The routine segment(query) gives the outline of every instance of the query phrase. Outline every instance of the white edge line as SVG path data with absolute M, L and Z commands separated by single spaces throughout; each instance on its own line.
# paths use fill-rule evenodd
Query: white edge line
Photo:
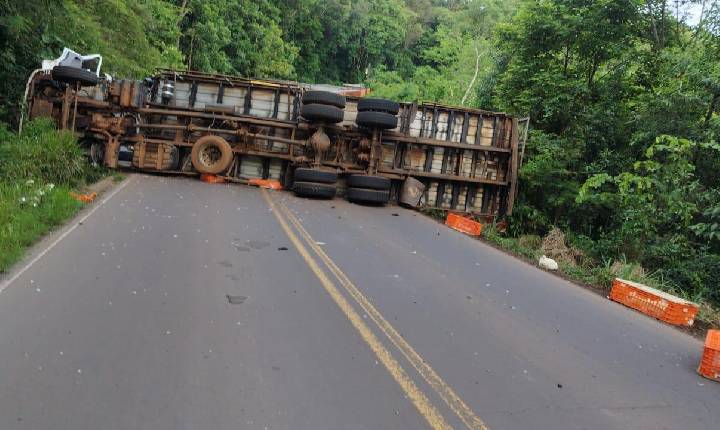
M 129 184 L 134 178 L 130 177 L 109 194 L 98 204 L 78 220 L 69 228 L 60 235 L 42 251 L 38 254 L 21 269 L 9 278 L 0 283 L 0 293 L 1 293 L 38 261 L 48 252 L 53 248 L 93 214 L 115 195 Z

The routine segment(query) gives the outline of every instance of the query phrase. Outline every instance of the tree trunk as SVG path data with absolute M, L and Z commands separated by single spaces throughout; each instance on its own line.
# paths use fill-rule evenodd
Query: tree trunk
M 469 84 L 461 101 L 461 106 L 464 106 L 467 98 L 469 95 L 472 88 L 473 87 L 479 72 L 479 66 L 480 54 L 477 46 L 474 47 L 476 55 L 475 69 L 474 74 Z
M 657 48 L 660 44 L 660 40 L 659 37 L 656 23 L 653 11 L 651 0 L 646 0 L 648 11 L 650 18 L 652 31 L 653 33 L 653 37 Z
M 720 94 L 716 93 L 717 94 L 714 94 L 705 117 L 705 124 L 708 124 L 717 106 L 718 102 L 719 100 L 720 102 Z

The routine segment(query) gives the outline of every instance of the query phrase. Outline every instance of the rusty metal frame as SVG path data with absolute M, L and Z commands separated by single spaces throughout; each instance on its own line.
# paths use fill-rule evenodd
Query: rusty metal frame
M 318 127 L 299 119 L 299 102 L 305 87 L 296 82 L 250 79 L 217 74 L 160 70 L 154 78 L 155 83 L 150 91 L 151 99 L 135 105 L 137 81 L 115 81 L 110 83 L 104 100 L 80 96 L 78 89 L 67 86 L 60 97 L 44 97 L 33 90 L 29 102 L 52 103 L 59 127 L 71 129 L 79 135 L 88 134 L 113 145 L 137 143 L 171 145 L 181 148 L 191 148 L 199 137 L 209 134 L 225 136 L 236 156 L 260 156 L 264 159 L 263 176 L 267 176 L 269 159 L 282 159 L 281 176 L 287 176 L 291 166 L 307 165 L 308 138 Z M 396 130 L 368 132 L 353 125 L 324 125 L 323 130 L 337 143 L 331 159 L 321 159 L 319 167 L 345 173 L 361 173 L 374 174 L 397 180 L 413 177 L 426 182 L 438 182 L 437 202 L 442 201 L 444 189 L 452 189 L 451 205 L 454 209 L 458 204 L 461 190 L 465 192 L 465 212 L 486 216 L 511 214 L 517 192 L 517 176 L 522 160 L 528 127 L 520 131 L 517 119 L 501 113 L 429 103 L 401 103 L 400 124 Z M 246 88 L 239 111 L 234 106 L 196 105 L 199 84 L 214 84 L 218 88 L 216 102 L 222 104 L 227 88 Z M 190 87 L 188 107 L 154 102 L 161 79 L 188 83 Z M 272 91 L 269 117 L 251 116 L 253 100 L 252 93 L 257 90 Z M 128 135 L 109 129 L 111 122 L 117 128 L 117 121 L 108 121 L 126 116 L 137 117 L 140 122 L 131 126 L 139 131 L 139 135 Z M 425 163 L 421 171 L 405 167 L 405 158 L 412 148 L 425 148 Z M 440 173 L 431 171 L 435 148 L 445 148 Z M 489 117 L 493 119 L 493 130 L 490 145 L 482 143 L 484 122 Z M 245 181 L 239 174 L 239 161 L 235 157 L 226 175 L 237 182 Z M 363 142 L 369 143 L 368 158 L 364 163 L 354 155 Z M 393 145 L 392 163 L 383 164 L 383 145 Z M 445 137 L 438 138 L 440 113 L 448 116 Z M 472 115 L 478 118 L 473 143 L 467 143 Z M 481 211 L 473 210 L 476 190 L 483 187 Z M 288 119 L 279 119 L 280 103 L 286 95 Z M 495 162 L 497 156 L 497 178 L 491 180 L 486 167 Z M 91 122 L 91 127 L 75 129 L 75 120 L 81 117 Z M 463 161 L 467 154 L 471 150 L 470 172 L 463 176 Z M 456 121 L 462 121 L 459 143 L 452 140 Z M 411 125 L 419 120 L 420 129 L 417 137 L 410 134 Z M 282 151 L 274 150 L 271 142 L 286 145 Z M 482 153 L 482 170 L 476 174 Z M 38 81 L 50 78 L 39 76 Z

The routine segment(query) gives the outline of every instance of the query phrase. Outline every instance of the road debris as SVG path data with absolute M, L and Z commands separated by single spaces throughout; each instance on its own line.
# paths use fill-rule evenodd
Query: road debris
M 542 256 L 541 256 L 538 262 L 538 266 L 543 269 L 553 271 L 555 271 L 559 269 L 558 263 L 554 260 L 544 255 Z
M 92 192 L 88 194 L 80 194 L 73 192 L 69 192 L 69 195 L 74 199 L 81 202 L 86 203 L 92 203 L 97 196 L 97 192 Z
M 232 295 L 226 294 L 227 301 L 231 304 L 240 304 L 244 303 L 247 298 L 246 296 L 238 295 Z

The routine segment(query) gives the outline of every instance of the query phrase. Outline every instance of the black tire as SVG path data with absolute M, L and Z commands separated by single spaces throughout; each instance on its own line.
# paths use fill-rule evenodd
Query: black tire
M 381 176 L 363 175 L 349 175 L 347 178 L 347 186 L 351 188 L 359 188 L 377 190 L 389 190 L 391 186 L 391 180 L 387 178 Z
M 400 107 L 399 103 L 391 100 L 382 99 L 374 98 L 366 98 L 358 100 L 357 108 L 358 112 L 373 111 L 381 112 L 385 112 L 393 115 L 397 115 L 399 111 Z
M 335 124 L 343 121 L 344 115 L 343 110 L 335 106 L 315 104 L 302 105 L 300 113 L 302 117 L 311 122 L 322 122 Z
M 302 182 L 311 182 L 329 184 L 333 184 L 337 182 L 337 172 L 332 172 L 319 170 L 307 168 L 296 168 L 294 174 L 294 180 Z
M 84 69 L 67 66 L 55 66 L 51 72 L 52 77 L 55 81 L 69 83 L 79 83 L 83 86 L 94 86 L 98 84 L 99 78 L 94 73 Z
M 339 94 L 326 91 L 307 91 L 303 96 L 302 100 L 303 104 L 317 104 L 333 106 L 343 109 L 346 105 L 346 101 L 345 96 Z
M 356 124 L 362 127 L 384 129 L 393 129 L 397 127 L 397 117 L 384 112 L 366 111 L 362 112 L 358 112 L 356 119 Z
M 346 194 L 347 201 L 359 203 L 385 204 L 390 200 L 390 190 L 379 190 L 359 188 L 348 188 Z
M 303 197 L 309 197 L 329 199 L 335 198 L 336 190 L 335 185 L 329 184 L 310 182 L 301 182 L 295 181 L 293 187 L 295 195 Z

